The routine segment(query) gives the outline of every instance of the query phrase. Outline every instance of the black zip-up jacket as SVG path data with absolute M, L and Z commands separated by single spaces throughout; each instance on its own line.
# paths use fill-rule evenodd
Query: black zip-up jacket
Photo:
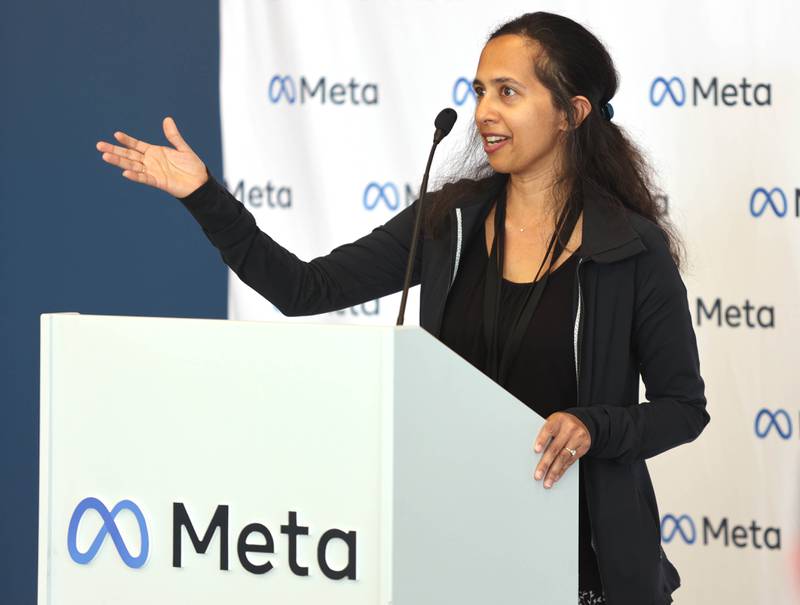
M 680 584 L 679 576 L 660 546 L 660 517 L 645 459 L 696 438 L 709 421 L 695 338 L 685 288 L 660 228 L 639 215 L 604 202 L 598 194 L 585 193 L 582 244 L 575 277 L 573 311 L 575 364 L 578 387 L 577 406 L 567 409 L 589 428 L 592 447 L 581 460 L 595 549 L 604 589 L 609 605 L 661 605 L 672 602 L 671 594 Z M 210 175 L 207 183 L 182 200 L 233 272 L 287 315 L 312 315 L 348 307 L 401 290 L 418 201 L 358 241 L 337 247 L 327 255 L 305 263 L 259 230 L 252 215 Z M 480 229 L 485 210 L 505 175 L 494 175 L 459 198 L 446 226 L 423 238 L 413 273 L 413 284 L 421 284 L 420 325 L 438 338 L 445 304 L 466 245 Z M 646 402 L 638 403 L 640 372 L 646 387 Z

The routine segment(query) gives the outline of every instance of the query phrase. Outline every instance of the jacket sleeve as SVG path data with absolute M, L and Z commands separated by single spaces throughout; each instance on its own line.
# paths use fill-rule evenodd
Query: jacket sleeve
M 319 314 L 355 305 L 399 291 L 403 285 L 417 202 L 406 208 L 386 223 L 354 242 L 337 247 L 326 255 L 304 262 L 259 229 L 253 216 L 238 200 L 209 174 L 208 182 L 188 196 L 179 200 L 199 223 L 208 239 L 220 252 L 223 260 L 241 280 L 275 305 L 283 314 L 293 316 Z M 422 239 L 421 237 L 411 284 L 419 284 L 420 276 Z
M 709 421 L 704 393 L 704 383 L 700 375 L 698 351 L 684 283 L 660 233 L 655 238 L 658 242 L 647 242 L 649 250 L 636 258 L 636 288 L 633 333 L 633 345 L 646 391 L 646 401 L 633 406 L 593 405 L 566 410 L 583 420 L 593 440 L 587 456 L 617 460 L 626 463 L 648 458 L 696 438 Z

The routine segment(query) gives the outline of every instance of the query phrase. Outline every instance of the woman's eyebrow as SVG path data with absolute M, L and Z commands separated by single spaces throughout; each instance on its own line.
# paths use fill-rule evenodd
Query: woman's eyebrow
M 526 87 L 520 82 L 512 78 L 508 77 L 499 77 L 491 80 L 491 84 L 512 84 L 524 89 Z M 476 78 L 472 82 L 473 86 L 480 85 L 478 86 L 483 86 L 483 82 Z

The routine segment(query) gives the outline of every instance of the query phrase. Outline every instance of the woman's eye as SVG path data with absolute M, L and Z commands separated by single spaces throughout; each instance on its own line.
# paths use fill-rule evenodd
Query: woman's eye
M 507 86 L 503 86 L 501 89 L 501 93 L 504 96 L 512 96 L 510 95 L 503 94 L 505 91 L 509 91 L 513 94 L 516 94 L 516 91 L 513 89 Z

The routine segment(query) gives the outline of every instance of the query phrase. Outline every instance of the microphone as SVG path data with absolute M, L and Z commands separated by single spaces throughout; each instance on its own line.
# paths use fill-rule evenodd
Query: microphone
M 403 290 L 396 326 L 403 326 L 404 316 L 413 270 L 421 225 L 422 209 L 427 190 L 428 179 L 433 157 L 436 149 L 441 140 L 449 134 L 457 118 L 457 112 L 451 108 L 444 108 L 437 116 L 434 123 L 436 129 L 433 138 L 433 144 L 430 151 L 420 190 L 420 196 L 418 201 L 414 226 L 408 261 L 405 274 Z
M 457 112 L 451 108 L 444 108 L 437 116 L 434 123 L 436 130 L 434 134 L 434 145 L 438 145 L 444 137 L 448 135 L 457 119 Z

